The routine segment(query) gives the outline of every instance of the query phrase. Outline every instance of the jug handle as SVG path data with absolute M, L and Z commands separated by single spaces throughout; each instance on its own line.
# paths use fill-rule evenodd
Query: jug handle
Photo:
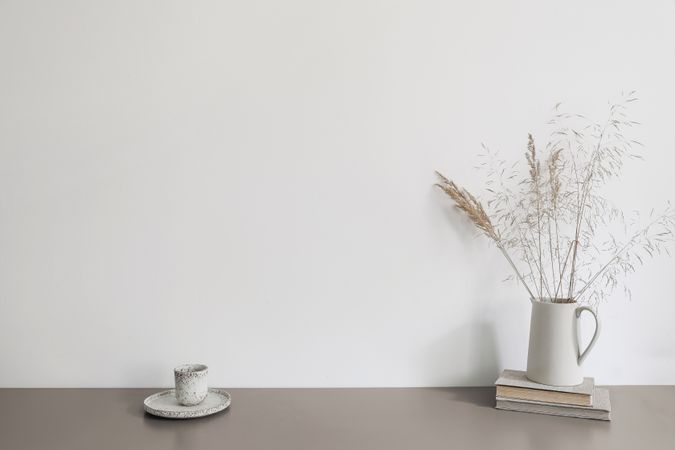
M 578 355 L 578 365 L 581 365 L 596 342 L 599 336 L 600 328 L 600 323 L 596 314 L 591 308 L 584 306 L 576 308 L 576 312 L 577 324 L 582 312 L 586 311 L 590 312 L 593 316 L 595 321 L 595 330 L 593 336 L 585 350 Z

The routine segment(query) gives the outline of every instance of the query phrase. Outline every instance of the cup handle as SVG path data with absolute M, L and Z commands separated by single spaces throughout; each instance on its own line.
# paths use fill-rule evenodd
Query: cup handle
M 580 354 L 578 357 L 578 365 L 581 365 L 596 342 L 599 336 L 600 328 L 600 323 L 596 314 L 591 308 L 584 306 L 576 308 L 576 313 L 577 325 L 578 327 L 578 321 L 583 311 L 588 311 L 593 315 L 595 322 L 595 329 L 594 334 L 585 350 L 582 353 L 580 350 Z

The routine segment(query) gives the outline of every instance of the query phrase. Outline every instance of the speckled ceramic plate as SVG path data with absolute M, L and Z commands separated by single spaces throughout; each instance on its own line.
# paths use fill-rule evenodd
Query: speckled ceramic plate
M 172 389 L 154 394 L 148 397 L 144 401 L 144 410 L 150 414 L 166 418 L 179 419 L 185 419 L 201 417 L 211 415 L 226 409 L 230 405 L 231 399 L 230 394 L 224 390 L 220 389 L 210 388 L 206 398 L 200 404 L 193 406 L 184 406 L 178 403 L 175 396 L 175 390 Z

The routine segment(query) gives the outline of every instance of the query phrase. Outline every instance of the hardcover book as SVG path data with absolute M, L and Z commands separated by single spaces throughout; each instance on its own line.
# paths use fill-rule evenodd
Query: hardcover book
M 496 382 L 497 396 L 498 398 L 523 400 L 550 403 L 580 406 L 591 406 L 593 402 L 594 382 L 594 378 L 585 378 L 581 384 L 576 386 L 552 386 L 540 384 L 527 379 L 524 371 L 508 370 L 504 370 L 499 378 Z
M 561 404 L 555 404 L 543 402 L 497 397 L 496 404 L 496 409 L 533 413 L 579 418 L 611 421 L 611 407 L 608 390 L 601 388 L 595 388 L 593 395 L 593 406 L 581 406 Z

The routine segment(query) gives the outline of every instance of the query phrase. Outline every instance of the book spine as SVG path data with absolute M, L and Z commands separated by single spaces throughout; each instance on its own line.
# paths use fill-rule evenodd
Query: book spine
M 551 415 L 575 418 L 589 419 L 609 421 L 611 418 L 610 413 L 605 411 L 592 410 L 586 411 L 567 407 L 545 406 L 539 406 L 535 404 L 520 404 L 508 401 L 501 400 L 497 400 L 496 409 L 529 413 Z

